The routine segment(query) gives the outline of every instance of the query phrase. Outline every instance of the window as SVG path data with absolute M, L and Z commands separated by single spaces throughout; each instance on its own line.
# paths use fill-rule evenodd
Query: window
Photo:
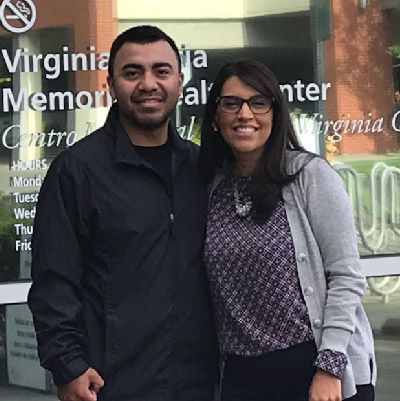
M 198 143 L 203 109 L 216 72 L 227 61 L 245 57 L 256 58 L 274 71 L 289 102 L 293 125 L 305 148 L 326 157 L 342 177 L 353 204 L 363 270 L 370 277 L 364 303 L 374 331 L 380 371 L 377 392 L 380 400 L 395 401 L 400 388 L 392 373 L 398 370 L 400 302 L 400 6 L 393 0 L 348 1 L 342 0 L 206 0 L 188 3 L 182 0 L 155 3 L 127 0 L 117 0 L 113 2 L 73 0 L 66 1 L 34 0 L 21 2 L 14 8 L 5 0 L 0 5 L 0 283 L 0 397 L 12 401 L 28 397 L 33 400 L 55 400 L 54 389 L 50 377 L 36 363 L 30 313 L 24 304 L 30 280 L 31 241 L 37 196 L 49 165 L 59 153 L 103 124 L 111 103 L 106 84 L 109 47 L 116 34 L 134 25 L 153 24 L 164 30 L 176 41 L 181 53 L 185 84 L 174 118 L 180 135 Z

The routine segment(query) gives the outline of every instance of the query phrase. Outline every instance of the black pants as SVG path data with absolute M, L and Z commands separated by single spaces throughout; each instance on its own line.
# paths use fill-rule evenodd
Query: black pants
M 222 392 L 221 401 L 308 401 L 308 394 L 312 379 L 316 372 L 316 367 L 313 366 L 317 353 L 314 342 L 310 342 L 291 347 L 285 350 L 280 350 L 257 357 L 248 357 L 228 356 L 225 362 L 222 384 Z M 368 385 L 357 386 L 357 394 L 346 401 L 374 401 L 374 387 L 369 383 Z

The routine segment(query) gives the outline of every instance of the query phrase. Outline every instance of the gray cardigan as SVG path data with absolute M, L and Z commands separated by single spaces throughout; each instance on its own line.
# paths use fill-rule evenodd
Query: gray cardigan
M 345 353 L 349 361 L 342 380 L 342 395 L 345 400 L 356 393 L 355 385 L 376 383 L 376 365 L 372 332 L 360 299 L 365 289 L 365 278 L 361 272 L 352 208 L 341 178 L 325 160 L 315 157 L 304 167 L 296 180 L 283 188 L 283 198 L 296 253 L 298 274 L 318 350 L 329 349 Z M 307 155 L 296 151 L 287 151 L 288 172 L 292 174 L 302 166 Z M 215 178 L 210 189 L 210 198 L 213 191 L 231 168 L 227 166 Z

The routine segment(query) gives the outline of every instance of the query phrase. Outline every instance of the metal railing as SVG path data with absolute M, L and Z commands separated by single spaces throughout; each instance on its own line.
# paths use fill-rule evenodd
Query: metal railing
M 342 176 L 352 203 L 359 237 L 362 247 L 374 254 L 380 254 L 385 248 L 386 252 L 392 245 L 395 253 L 400 250 L 400 169 L 378 161 L 373 167 L 369 176 L 359 173 L 353 168 L 345 164 L 336 162 L 332 165 Z M 400 277 L 382 277 L 378 278 L 368 278 L 368 285 L 373 293 L 383 296 L 385 303 L 389 301 L 388 296 L 400 288 Z

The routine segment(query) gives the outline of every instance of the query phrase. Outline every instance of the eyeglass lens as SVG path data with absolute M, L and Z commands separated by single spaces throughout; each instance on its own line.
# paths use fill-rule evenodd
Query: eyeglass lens
M 235 96 L 223 96 L 219 99 L 219 103 L 220 107 L 223 112 L 238 112 L 242 107 L 244 102 L 248 104 L 252 112 L 257 113 L 264 113 L 268 112 L 271 108 L 271 100 L 270 100 L 264 96 L 260 95 L 256 95 L 249 99 L 245 99 Z

